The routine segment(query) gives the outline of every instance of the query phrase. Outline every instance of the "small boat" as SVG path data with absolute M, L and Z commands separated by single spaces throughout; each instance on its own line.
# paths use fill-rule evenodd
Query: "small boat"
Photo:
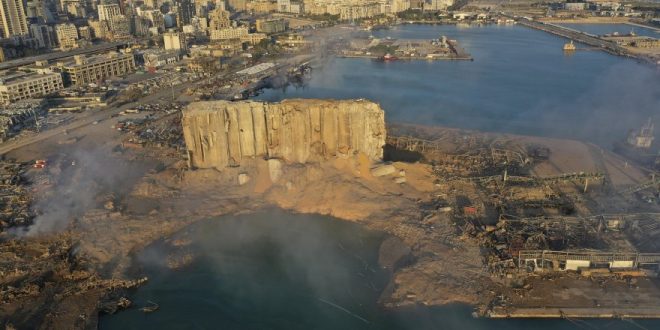
M 386 54 L 380 58 L 379 59 L 383 61 L 394 61 L 398 60 L 398 57 L 392 55 L 388 53 Z
M 572 39 L 569 43 L 564 44 L 563 49 L 565 51 L 572 51 L 576 50 L 576 46 L 574 44 Z
M 152 305 L 140 308 L 141 311 L 145 313 L 150 313 L 155 311 L 159 309 L 159 305 L 151 301 L 147 301 Z

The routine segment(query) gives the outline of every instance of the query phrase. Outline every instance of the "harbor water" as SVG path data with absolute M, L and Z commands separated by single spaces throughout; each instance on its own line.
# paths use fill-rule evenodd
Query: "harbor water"
M 460 305 L 437 308 L 418 307 L 390 310 L 379 307 L 377 301 L 389 278 L 388 272 L 377 265 L 379 246 L 384 237 L 381 233 L 366 230 L 357 224 L 316 215 L 295 215 L 277 210 L 263 213 L 215 219 L 201 222 L 189 228 L 185 236 L 191 243 L 183 248 L 197 256 L 192 263 L 175 270 L 169 269 L 165 261 L 174 248 L 165 242 L 155 243 L 137 256 L 135 272 L 148 276 L 150 280 L 131 295 L 134 307 L 116 314 L 101 316 L 100 329 L 409 329 L 570 329 L 583 327 L 603 329 L 637 329 L 640 325 L 649 329 L 660 326 L 659 322 L 639 320 L 633 323 L 611 320 L 582 321 L 578 324 L 565 320 L 493 320 L 472 318 L 472 308 Z M 155 304 L 160 307 L 152 313 L 144 313 L 138 308 Z
M 365 59 L 332 58 L 315 70 L 305 88 L 291 88 L 265 91 L 259 98 L 263 100 L 276 101 L 288 98 L 366 98 L 379 102 L 386 112 L 385 120 L 512 133 L 581 139 L 610 147 L 614 141 L 624 138 L 630 129 L 639 128 L 651 115 L 656 115 L 656 123 L 660 124 L 660 69 L 598 51 L 578 51 L 564 54 L 562 47 L 567 40 L 539 31 L 519 26 L 491 26 L 472 27 L 417 25 L 402 25 L 390 30 L 375 31 L 375 37 L 431 39 L 444 35 L 459 42 L 472 56 L 475 61 L 412 61 L 378 62 Z

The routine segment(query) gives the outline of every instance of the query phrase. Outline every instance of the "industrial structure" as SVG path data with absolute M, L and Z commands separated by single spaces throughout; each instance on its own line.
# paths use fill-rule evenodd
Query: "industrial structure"
M 382 159 L 386 133 L 383 110 L 375 103 L 364 100 L 313 100 L 291 99 L 280 103 L 212 101 L 192 103 L 184 112 L 182 123 L 190 166 L 198 168 L 223 168 L 229 166 L 238 166 L 244 158 L 264 157 L 282 159 L 286 161 L 300 163 L 331 158 L 343 155 L 347 156 L 361 153 L 373 160 Z
M 651 148 L 654 138 L 654 125 L 650 117 L 647 122 L 642 126 L 640 130 L 635 130 L 631 131 L 628 137 L 627 142 L 629 145 L 636 148 L 647 149 Z

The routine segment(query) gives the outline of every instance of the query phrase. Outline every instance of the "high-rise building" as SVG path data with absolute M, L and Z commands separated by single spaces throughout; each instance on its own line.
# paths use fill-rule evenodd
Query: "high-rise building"
M 77 29 L 75 25 L 71 23 L 65 23 L 63 24 L 59 24 L 55 26 L 55 31 L 57 38 L 58 42 L 62 48 L 71 48 L 76 46 L 76 42 L 78 38 L 78 33 Z
M 171 12 L 169 13 L 168 13 L 163 16 L 165 25 L 165 28 L 172 28 L 176 26 L 176 14 Z
M 122 15 L 118 15 L 113 17 L 109 22 L 110 31 L 112 32 L 112 40 L 119 40 L 123 39 L 130 38 L 131 34 L 131 21 L 126 16 Z
M 88 20 L 88 24 L 92 30 L 95 38 L 101 39 L 105 39 L 109 37 L 109 26 L 107 21 L 103 20 L 104 21 L 94 20 Z
M 160 5 L 161 1 L 157 0 L 145 0 L 144 3 L 146 6 L 152 9 L 156 9 L 160 7 Z
M 133 16 L 131 19 L 131 29 L 130 27 L 131 34 L 138 36 L 145 36 L 149 35 L 149 28 L 151 27 L 151 23 L 147 18 L 139 16 Z
M 82 26 L 78 27 L 78 34 L 81 39 L 83 39 L 91 41 L 93 38 L 93 33 L 91 27 L 87 26 Z
M 277 0 L 277 11 L 280 12 L 290 12 L 291 5 L 291 1 L 289 0 Z
M 98 12 L 99 20 L 104 21 L 111 21 L 113 17 L 121 15 L 120 5 L 116 4 L 99 4 L 97 7 Z
M 30 32 L 30 36 L 36 41 L 37 47 L 42 48 L 51 48 L 55 47 L 57 42 L 55 34 L 53 27 L 45 24 L 30 24 L 29 28 Z
M 86 12 L 84 3 L 80 0 L 60 0 L 61 10 L 62 12 L 67 13 L 75 17 L 86 17 Z
M 163 31 L 165 28 L 164 16 L 160 10 L 147 10 L 141 12 L 141 15 L 151 22 L 152 27 L 156 27 L 159 31 Z
M 391 5 L 392 3 L 391 9 L 393 13 L 396 13 L 401 12 L 407 10 L 411 8 L 411 5 L 410 0 L 392 0 Z M 440 3 L 440 1 L 436 0 L 431 0 L 437 2 L 435 3 Z M 448 1 L 448 0 L 441 0 L 444 1 Z M 450 0 L 449 1 L 453 1 L 454 0 Z
M 221 9 L 217 9 L 209 14 L 209 30 L 218 30 L 230 27 L 231 23 L 230 19 L 229 12 Z
M 425 8 L 425 10 L 445 10 L 454 3 L 454 0 L 429 0 L 431 1 Z
M 169 50 L 184 51 L 187 49 L 187 46 L 184 33 L 174 32 L 163 33 L 164 46 L 165 50 Z
M 33 22 L 48 23 L 54 22 L 55 19 L 51 11 L 45 3 L 41 0 L 28 0 L 26 8 L 26 15 L 28 19 Z
M 216 0 L 215 3 L 215 8 L 218 9 L 227 10 L 227 5 L 226 0 Z M 206 0 L 202 0 L 200 1 L 204 1 Z M 197 0 L 199 1 L 201 0 Z
M 227 0 L 228 7 L 234 11 L 245 11 L 247 2 L 246 0 Z
M 1 34 L 2 38 L 8 38 L 20 36 L 25 36 L 29 34 L 28 26 L 25 12 L 25 8 L 23 0 L 0 0 L 0 17 L 2 25 L 1 28 Z
M 177 7 L 177 26 L 180 27 L 191 24 L 192 19 L 195 15 L 195 3 L 191 0 L 179 0 Z

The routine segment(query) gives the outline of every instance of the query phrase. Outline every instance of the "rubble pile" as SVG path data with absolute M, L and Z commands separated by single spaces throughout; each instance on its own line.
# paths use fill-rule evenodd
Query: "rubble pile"
M 44 122 L 45 110 L 45 103 L 44 99 L 26 99 L 4 106 L 0 107 L 0 139 L 5 140 L 14 136 L 27 129 L 37 127 Z
M 183 150 L 184 145 L 180 113 L 182 105 L 178 103 L 164 105 L 158 104 L 149 104 L 141 105 L 134 110 L 140 112 L 150 112 L 142 118 L 135 118 L 120 120 L 115 128 L 123 132 L 125 136 L 122 140 L 123 147 L 144 148 L 144 147 L 163 148 L 171 148 L 177 150 Z
M 20 226 L 24 226 L 30 224 L 34 215 L 30 209 L 31 199 L 25 178 L 23 174 L 26 169 L 26 165 L 8 161 L 2 161 L 0 164 L 0 233 L 9 227 Z
M 517 145 L 508 145 L 495 141 L 487 141 L 473 137 L 466 140 L 474 147 L 469 149 L 459 148 L 449 148 L 459 141 L 456 135 L 446 135 L 432 140 L 406 135 L 396 135 L 398 134 L 409 134 L 410 130 L 404 130 L 397 126 L 389 126 L 395 133 L 389 133 L 387 140 L 387 146 L 396 150 L 404 150 L 410 152 L 417 152 L 423 154 L 426 160 L 434 165 L 434 171 L 439 177 L 454 179 L 484 180 L 503 175 L 506 171 L 507 175 L 524 175 L 536 159 L 524 149 Z
M 101 299 L 106 310 L 115 311 L 122 306 L 128 306 L 121 290 L 138 287 L 147 281 L 147 278 L 127 279 L 101 278 L 93 265 L 89 265 L 78 254 L 79 249 L 76 238 L 67 233 L 52 236 L 48 238 L 31 239 L 25 238 L 6 241 L 0 247 L 0 322 L 7 324 L 14 322 L 28 324 L 38 320 L 45 310 L 53 321 L 60 317 L 74 319 L 81 317 L 85 320 L 96 320 L 98 311 L 95 304 L 86 307 L 78 306 L 78 313 L 67 312 L 58 316 L 58 309 L 64 301 L 74 301 L 89 296 L 94 300 Z M 21 302 L 31 302 L 40 301 L 39 309 L 20 309 Z M 61 324 L 72 324 L 70 320 Z
M 166 147 L 178 150 L 184 147 L 183 135 L 181 129 L 180 116 L 178 115 L 169 115 L 158 120 L 127 120 L 122 122 L 120 127 L 127 135 L 123 143 L 125 147 L 137 146 L 142 147 L 152 147 L 157 148 Z
M 594 189 L 605 195 L 612 192 L 608 188 L 608 179 L 603 173 L 593 172 L 567 173 L 544 177 L 532 175 L 529 171 L 537 164 L 548 160 L 551 151 L 542 145 L 528 144 L 519 144 L 514 141 L 501 138 L 489 138 L 487 134 L 476 135 L 457 130 L 429 131 L 422 127 L 403 125 L 392 125 L 388 128 L 393 134 L 388 135 L 387 144 L 394 149 L 420 153 L 424 161 L 433 164 L 433 170 L 439 191 L 434 200 L 432 209 L 437 213 L 450 215 L 456 234 L 476 242 L 481 246 L 485 263 L 494 276 L 499 277 L 518 273 L 518 259 L 520 251 L 548 250 L 553 251 L 636 251 L 657 252 L 657 217 L 621 216 L 615 222 L 611 216 L 592 216 L 594 206 L 589 196 L 590 189 Z

